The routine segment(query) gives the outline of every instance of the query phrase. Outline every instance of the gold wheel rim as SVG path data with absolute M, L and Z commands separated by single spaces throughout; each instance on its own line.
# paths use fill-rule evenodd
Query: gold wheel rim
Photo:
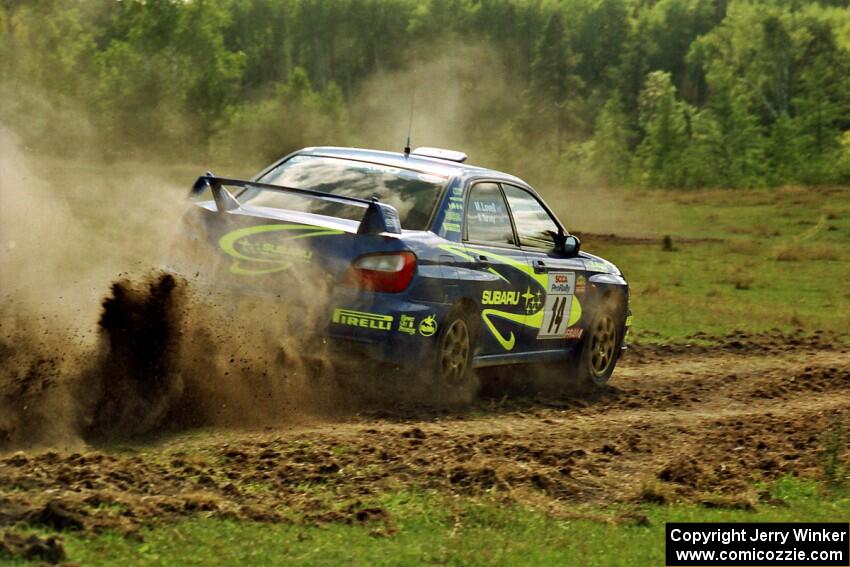
M 467 368 L 470 345 L 470 341 L 468 329 L 464 321 L 459 319 L 452 323 L 446 331 L 444 336 L 440 362 L 442 374 L 447 382 L 451 384 L 457 384 L 462 380 Z
M 598 376 L 602 375 L 606 372 L 613 361 L 616 347 L 616 328 L 612 317 L 608 315 L 604 315 L 597 320 L 591 333 L 591 342 L 590 346 L 591 358 L 591 367 L 594 373 Z

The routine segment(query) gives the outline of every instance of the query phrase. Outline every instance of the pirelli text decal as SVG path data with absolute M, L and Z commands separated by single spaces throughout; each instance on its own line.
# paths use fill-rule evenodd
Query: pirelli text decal
M 333 313 L 332 320 L 334 323 L 356 327 L 360 327 L 384 331 L 390 331 L 392 327 L 394 319 L 392 315 L 383 315 L 346 309 L 336 308 Z

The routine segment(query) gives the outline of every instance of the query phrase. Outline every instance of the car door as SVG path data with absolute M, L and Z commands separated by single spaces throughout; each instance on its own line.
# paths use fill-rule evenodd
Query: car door
M 525 290 L 527 276 L 524 271 L 528 265 L 528 260 L 518 245 L 504 195 L 499 184 L 491 182 L 479 182 L 472 185 L 468 193 L 465 211 L 464 234 L 465 263 L 471 270 L 462 280 L 467 289 L 466 295 L 475 299 L 480 306 L 481 316 L 481 331 L 478 355 L 504 354 L 513 352 L 517 346 L 518 337 L 523 336 L 526 317 L 525 303 L 522 294 Z
M 586 279 L 583 262 L 578 258 L 568 258 L 555 251 L 555 237 L 560 229 L 559 223 L 546 207 L 533 193 L 519 186 L 502 184 L 516 230 L 516 234 L 520 247 L 524 252 L 529 263 L 530 273 L 543 293 L 540 310 L 528 315 L 525 339 L 529 350 L 537 351 L 566 348 L 582 337 L 583 331 L 580 325 L 582 314 L 581 300 L 583 296 Z

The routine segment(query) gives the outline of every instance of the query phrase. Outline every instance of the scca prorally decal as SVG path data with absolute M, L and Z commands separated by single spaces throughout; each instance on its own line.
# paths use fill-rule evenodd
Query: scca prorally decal
M 542 320 L 537 337 L 538 339 L 553 338 L 551 339 L 564 338 L 567 328 L 576 321 L 572 312 L 573 306 L 576 302 L 574 293 L 576 276 L 575 272 L 555 272 L 551 271 L 547 273 L 548 279 Z
M 333 322 L 339 324 L 385 331 L 391 330 L 394 317 L 391 315 L 384 315 L 357 311 L 339 308 L 335 308 L 332 318 Z
M 223 251 L 234 259 L 230 267 L 231 273 L 242 275 L 262 275 L 286 270 L 296 262 L 307 263 L 312 260 L 312 251 L 291 246 L 290 241 L 321 236 L 342 234 L 344 231 L 323 227 L 298 224 L 270 224 L 243 228 L 229 232 L 220 238 L 218 244 Z M 262 236 L 281 232 L 287 234 L 277 235 L 273 240 Z

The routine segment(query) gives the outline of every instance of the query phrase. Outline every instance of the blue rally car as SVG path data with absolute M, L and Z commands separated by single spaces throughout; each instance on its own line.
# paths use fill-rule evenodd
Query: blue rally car
M 298 151 L 269 166 L 250 181 L 222 178 L 207 173 L 194 184 L 195 202 L 184 218 L 181 238 L 206 243 L 214 258 L 198 264 L 217 271 L 215 282 L 229 288 L 255 291 L 296 288 L 323 290 L 317 333 L 326 341 L 337 342 L 384 362 L 425 370 L 448 388 L 468 384 L 475 367 L 528 363 L 559 362 L 566 378 L 598 386 L 608 381 L 623 348 L 630 321 L 627 283 L 617 268 L 608 261 L 580 250 L 580 239 L 570 235 L 537 193 L 521 179 L 498 171 L 466 165 L 464 153 L 423 147 L 401 153 L 334 147 L 315 147 Z

